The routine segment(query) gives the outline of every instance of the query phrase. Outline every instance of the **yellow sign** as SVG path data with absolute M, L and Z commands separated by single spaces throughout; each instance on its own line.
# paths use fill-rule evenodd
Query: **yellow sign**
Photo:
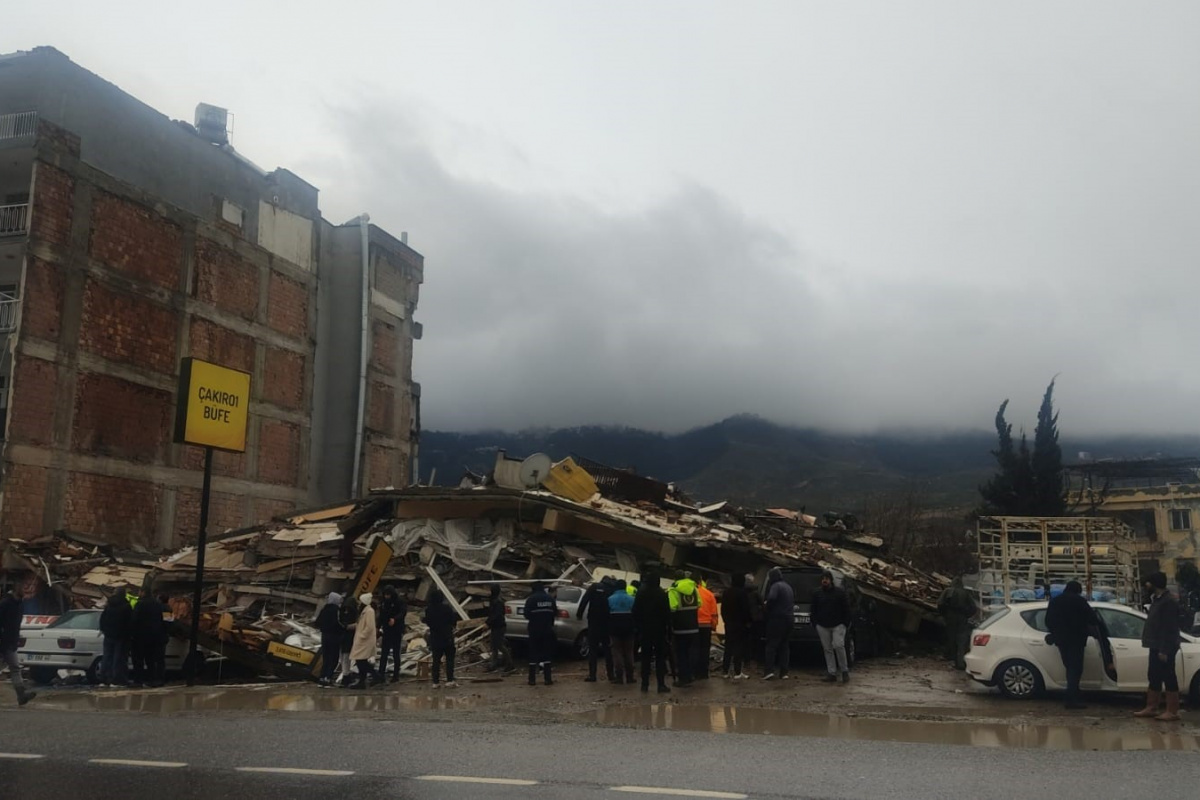
M 374 593 L 375 590 L 393 555 L 393 550 L 391 546 L 381 539 L 377 539 L 367 560 L 361 569 L 355 583 L 355 588 L 352 596 L 356 599 L 364 593 Z
M 210 447 L 227 451 L 244 452 L 245 447 L 250 397 L 250 374 L 192 358 L 184 358 L 181 364 L 178 395 L 175 442 Z
M 314 653 L 310 651 L 273 641 L 268 644 L 267 651 L 268 655 L 290 662 L 303 665 L 307 665 L 311 663 L 315 657 Z

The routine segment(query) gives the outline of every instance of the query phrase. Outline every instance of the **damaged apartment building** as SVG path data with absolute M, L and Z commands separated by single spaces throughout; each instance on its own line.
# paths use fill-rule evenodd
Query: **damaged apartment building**
M 180 359 L 192 356 L 251 373 L 252 392 L 246 453 L 215 455 L 210 529 L 240 528 L 298 507 L 363 495 L 371 488 L 406 486 L 413 473 L 419 431 L 419 387 L 411 380 L 412 349 L 422 330 L 413 318 L 423 277 L 423 256 L 363 216 L 339 225 L 322 218 L 317 189 L 286 169 L 262 170 L 230 147 L 224 110 L 200 104 L 194 125 L 169 118 L 49 47 L 0 56 L 0 331 L 4 338 L 0 370 L 3 440 L 0 455 L 0 540 L 69 531 L 121 546 L 177 548 L 197 534 L 203 459 L 201 449 L 172 443 Z

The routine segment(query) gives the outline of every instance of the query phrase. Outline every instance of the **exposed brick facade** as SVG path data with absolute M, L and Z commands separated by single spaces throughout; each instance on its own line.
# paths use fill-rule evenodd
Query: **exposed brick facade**
M 6 436 L 8 441 L 15 443 L 47 446 L 52 443 L 54 432 L 54 409 L 57 390 L 57 366 L 50 362 L 18 354 L 15 362 L 12 383 L 13 394 L 10 404 Z
M 169 289 L 179 289 L 182 263 L 182 232 L 176 224 L 164 219 L 152 210 L 127 200 L 102 192 L 94 198 L 92 213 L 90 252 L 92 257 L 132 277 Z
M 74 180 L 67 172 L 40 161 L 36 166 L 32 197 L 33 206 L 30 221 L 31 236 L 55 245 L 64 246 L 68 243 L 72 225 Z
M 222 533 L 227 530 L 245 527 L 255 521 L 246 516 L 247 499 L 241 495 L 213 491 L 210 496 L 208 528 L 209 535 Z M 200 506 L 201 491 L 197 489 L 182 488 L 176 491 L 175 538 L 177 542 L 195 542 L 199 528 Z
M 178 312 L 154 301 L 128 292 L 112 289 L 89 277 L 84 293 L 79 345 L 84 350 L 110 360 L 166 374 L 177 374 L 176 349 L 178 326 Z
M 279 332 L 298 339 L 306 338 L 308 330 L 308 301 L 309 291 L 305 285 L 273 271 L 270 276 L 267 320 L 270 327 Z
M 253 499 L 253 509 L 251 517 L 255 522 L 267 521 L 275 517 L 287 514 L 296 509 L 297 505 L 293 502 L 260 497 Z
M 261 390 L 262 400 L 292 410 L 302 410 L 304 403 L 304 391 L 306 383 L 305 366 L 305 358 L 302 354 L 269 346 L 266 351 Z
M 396 328 L 392 325 L 378 320 L 374 320 L 371 329 L 372 334 L 371 338 L 372 352 L 370 364 L 373 368 L 388 375 L 396 375 L 396 363 L 398 348 L 398 340 Z
M 69 530 L 90 533 L 117 544 L 151 546 L 158 523 L 161 488 L 150 482 L 72 471 L 68 476 L 64 508 L 64 527 Z
M 174 412 L 171 393 L 109 376 L 93 373 L 81 373 L 76 383 L 75 412 L 72 448 L 79 452 L 120 458 L 143 463 L 162 462 L 171 438 L 171 428 Z
M 213 474 L 217 475 L 242 478 L 246 476 L 247 454 L 222 451 L 214 451 L 213 460 Z M 186 446 L 184 450 L 184 456 L 181 463 L 184 468 L 199 471 L 203 469 L 203 448 L 194 446 Z
M 219 309 L 235 314 L 247 320 L 253 320 L 256 315 L 259 301 L 260 281 L 258 267 L 245 261 L 233 251 L 209 240 L 201 238 L 196 242 L 195 257 L 195 281 L 194 294 L 197 299 L 211 303 Z
M 255 343 L 252 338 L 215 324 L 207 319 L 193 317 L 190 327 L 189 344 L 191 356 L 232 368 L 248 372 L 253 372 L 255 360 Z
M 35 538 L 43 533 L 44 502 L 47 489 L 48 470 L 44 467 L 21 464 L 6 465 L 2 488 L 3 494 L 3 514 L 0 518 L 0 538 L 16 537 L 25 538 Z
M 41 261 L 31 256 L 27 260 L 24 293 L 21 314 L 22 335 L 53 341 L 57 341 L 61 330 L 61 319 L 65 288 L 63 271 L 55 265 Z
M 396 485 L 396 478 L 394 474 L 393 465 L 396 461 L 397 449 L 372 442 L 367 444 L 367 472 L 366 481 L 368 489 L 382 488 Z
M 300 463 L 300 428 L 293 424 L 264 418 L 261 422 L 259 440 L 258 479 L 263 482 L 287 485 L 296 483 Z
M 367 405 L 367 426 L 375 431 L 388 435 L 392 434 L 394 424 L 395 408 L 394 394 L 392 388 L 382 383 L 371 383 L 369 387 Z

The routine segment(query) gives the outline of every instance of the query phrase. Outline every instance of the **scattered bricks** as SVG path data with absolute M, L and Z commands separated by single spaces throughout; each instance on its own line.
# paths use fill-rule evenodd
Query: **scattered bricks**
M 0 540 L 14 537 L 28 539 L 36 538 L 43 534 L 43 511 L 49 471 L 43 467 L 9 463 L 3 477 L 3 503 L 0 512 Z
M 259 297 L 259 270 L 257 266 L 244 260 L 233 251 L 201 237 L 196 244 L 196 273 L 194 296 L 223 310 L 239 316 L 247 320 L 254 320 L 257 312 Z
M 63 508 L 65 529 L 101 537 L 115 544 L 151 546 L 158 523 L 161 488 L 149 482 L 72 471 L 68 476 L 66 495 Z
M 367 443 L 367 473 L 365 483 L 366 488 L 371 489 L 382 488 L 396 485 L 395 476 L 393 467 L 396 462 L 397 449 L 373 443 Z
M 368 395 L 367 424 L 368 428 L 392 437 L 395 419 L 395 400 L 392 388 L 382 383 L 370 383 Z
M 171 435 L 171 422 L 173 418 L 172 394 L 109 376 L 93 373 L 82 373 L 78 377 L 75 402 L 73 449 L 80 452 L 121 458 L 144 463 L 162 463 Z
M 29 256 L 21 299 L 21 317 L 22 333 L 26 336 L 57 342 L 61 328 L 61 318 L 65 289 L 63 272 L 58 267 Z
M 177 312 L 148 299 L 125 292 L 110 289 L 90 278 L 85 289 L 80 334 L 80 346 L 84 350 L 107 359 L 136 366 L 166 374 L 175 374 L 176 367 Z
M 32 209 L 29 221 L 31 239 L 65 247 L 69 242 L 73 213 L 74 180 L 69 174 L 42 161 L 36 161 L 32 194 Z
M 300 439 L 300 430 L 298 426 L 277 420 L 263 419 L 260 428 L 258 456 L 258 479 L 262 482 L 296 486 L 299 479 Z
M 216 450 L 213 455 L 213 475 L 242 478 L 246 476 L 246 457 L 244 453 L 238 453 Z M 182 468 L 202 472 L 204 459 L 202 447 L 189 446 L 185 448 Z
M 305 358 L 302 354 L 269 346 L 266 350 L 261 396 L 263 400 L 288 409 L 302 410 L 305 392 Z
M 297 338 L 306 338 L 308 330 L 308 288 L 303 284 L 285 277 L 277 272 L 272 272 L 270 277 L 267 320 L 270 327 L 279 332 Z
M 297 507 L 293 501 L 279 500 L 257 497 L 253 501 L 252 524 L 259 524 L 267 522 L 276 517 L 289 514 Z
M 255 342 L 251 337 L 240 334 L 201 318 L 193 318 L 190 327 L 190 355 L 219 365 L 248 372 L 253 372 L 255 361 Z
M 182 235 L 179 227 L 150 209 L 107 193 L 98 193 L 93 203 L 90 251 L 92 257 L 137 279 L 153 283 L 168 289 L 179 289 L 182 270 Z
M 375 319 L 372 325 L 372 347 L 371 366 L 377 370 L 388 375 L 395 375 L 398 348 L 396 328 L 389 324 Z
M 7 434 L 8 441 L 15 443 L 49 446 L 53 442 L 55 397 L 57 390 L 57 367 L 54 363 L 18 354 L 15 361 Z

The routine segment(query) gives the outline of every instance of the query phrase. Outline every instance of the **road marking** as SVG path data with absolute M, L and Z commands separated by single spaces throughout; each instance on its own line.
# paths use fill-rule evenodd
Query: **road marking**
M 0 753 L 0 759 L 29 760 L 34 760 L 44 758 L 44 755 L 23 753 Z
M 143 767 L 152 768 L 179 768 L 186 767 L 187 763 L 179 762 L 151 761 L 139 760 L 113 759 L 97 759 L 90 759 L 89 763 L 100 765 L 123 766 Z
M 537 785 L 538 781 L 532 780 L 462 776 L 434 775 L 416 776 L 416 780 L 444 782 L 453 782 L 521 786 L 530 786 Z
M 333 770 L 275 767 L 237 767 L 235 771 L 251 773 L 267 773 L 293 775 L 333 777 L 351 776 L 355 772 L 346 770 Z
M 706 798 L 721 798 L 731 800 L 746 800 L 747 794 L 725 792 L 685 789 L 661 787 L 628 786 L 609 787 L 611 791 L 641 794 L 649 794 Z

